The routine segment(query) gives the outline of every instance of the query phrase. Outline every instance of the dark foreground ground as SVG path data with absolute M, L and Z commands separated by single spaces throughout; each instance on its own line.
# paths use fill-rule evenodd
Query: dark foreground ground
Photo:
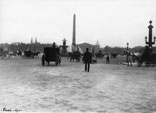
M 151 67 L 147 68 L 143 66 L 139 68 L 137 66 L 129 67 L 119 64 L 119 60 L 123 61 L 123 59 L 118 58 L 118 60 L 111 59 L 111 64 L 105 64 L 105 59 L 98 60 L 98 63 L 91 65 L 91 70 L 89 73 L 84 71 L 84 65 L 82 62 L 78 63 L 74 62 L 70 62 L 65 58 L 62 59 L 61 66 L 55 66 L 52 62 L 50 66 L 41 66 L 40 59 L 10 59 L 0 60 L 0 112 L 7 112 L 3 109 L 8 109 L 13 111 L 17 110 L 21 110 L 20 112 L 72 112 L 87 112 L 110 113 L 156 113 L 156 67 Z

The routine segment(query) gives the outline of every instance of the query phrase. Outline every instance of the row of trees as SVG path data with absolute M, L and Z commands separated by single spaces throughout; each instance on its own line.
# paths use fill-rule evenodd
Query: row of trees
M 36 43 L 32 44 L 28 43 L 30 44 L 22 43 L 14 43 L 10 44 L 0 44 L 0 50 L 3 51 L 15 51 L 19 50 L 23 52 L 24 51 L 28 50 L 29 49 L 33 52 L 43 52 L 43 48 L 49 46 L 53 45 L 51 44 L 44 44 Z
M 37 43 L 32 44 L 28 43 L 30 44 L 22 43 L 13 43 L 11 44 L 0 44 L 0 51 L 18 51 L 16 50 L 24 51 L 28 49 L 29 49 L 33 52 L 43 52 L 43 48 L 49 46 L 53 45 L 51 43 L 47 44 L 43 44 Z M 106 46 L 103 48 L 101 48 L 101 51 L 104 53 L 111 54 L 109 53 L 114 53 L 123 54 L 123 51 L 128 48 L 124 47 L 126 48 L 122 47 L 114 47 Z M 132 52 L 136 52 L 143 53 L 145 48 L 146 47 L 138 46 L 136 47 L 130 48 L 128 49 Z M 156 47 L 153 47 L 153 51 L 156 52 Z
M 106 46 L 101 50 L 104 52 L 109 54 L 112 53 L 117 53 L 121 55 L 124 53 L 122 52 L 128 48 L 124 47 L 126 48 L 122 47 L 114 47 Z M 142 46 L 135 46 L 137 47 L 129 48 L 127 49 L 131 52 L 138 53 L 143 53 L 145 49 L 145 45 L 144 47 Z M 156 52 L 156 47 L 153 47 L 153 52 Z

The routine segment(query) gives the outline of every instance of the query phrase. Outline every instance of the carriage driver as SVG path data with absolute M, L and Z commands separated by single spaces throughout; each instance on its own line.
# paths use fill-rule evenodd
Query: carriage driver
M 56 46 L 55 42 L 53 42 L 52 47 L 55 48 Z

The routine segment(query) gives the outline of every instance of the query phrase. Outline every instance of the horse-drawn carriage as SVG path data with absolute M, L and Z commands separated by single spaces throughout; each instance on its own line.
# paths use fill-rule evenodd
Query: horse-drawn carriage
M 24 56 L 22 57 L 33 58 L 34 58 L 34 57 L 39 55 L 41 53 L 39 52 L 33 52 L 29 49 L 25 51 L 24 52 Z
M 110 56 L 111 54 L 111 58 L 116 58 L 118 55 L 118 53 L 111 53 Z
M 141 67 L 143 63 L 144 63 L 146 67 L 150 66 L 154 66 L 156 63 L 156 53 L 153 53 L 151 48 L 150 48 L 147 46 L 146 46 L 144 51 L 143 54 L 140 55 L 137 59 L 138 68 L 139 67 Z
M 148 47 L 150 46 L 146 46 L 144 52 L 142 53 L 137 54 L 133 53 L 132 53 L 129 51 L 125 50 L 123 55 L 127 55 L 127 60 L 128 66 L 131 65 L 132 67 L 132 64 L 135 60 L 137 62 L 137 66 L 140 67 L 141 67 L 144 63 L 146 67 L 150 66 L 154 66 L 156 63 L 156 53 L 153 53 L 151 48 Z
M 57 47 L 45 47 L 44 50 L 44 55 L 43 53 L 41 61 L 43 66 L 45 65 L 45 60 L 48 64 L 49 65 L 51 61 L 55 62 L 56 67 L 59 63 L 60 66 L 61 60 L 60 53 L 60 49 Z
M 81 53 L 78 51 L 73 52 L 69 53 L 70 61 L 72 61 L 76 60 L 78 63 L 80 61 Z

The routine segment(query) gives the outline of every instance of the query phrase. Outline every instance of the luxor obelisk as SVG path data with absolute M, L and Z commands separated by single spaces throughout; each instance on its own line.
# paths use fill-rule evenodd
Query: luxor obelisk
M 73 30 L 72 43 L 72 51 L 73 53 L 75 46 L 76 48 L 76 15 L 74 13 L 73 20 Z

